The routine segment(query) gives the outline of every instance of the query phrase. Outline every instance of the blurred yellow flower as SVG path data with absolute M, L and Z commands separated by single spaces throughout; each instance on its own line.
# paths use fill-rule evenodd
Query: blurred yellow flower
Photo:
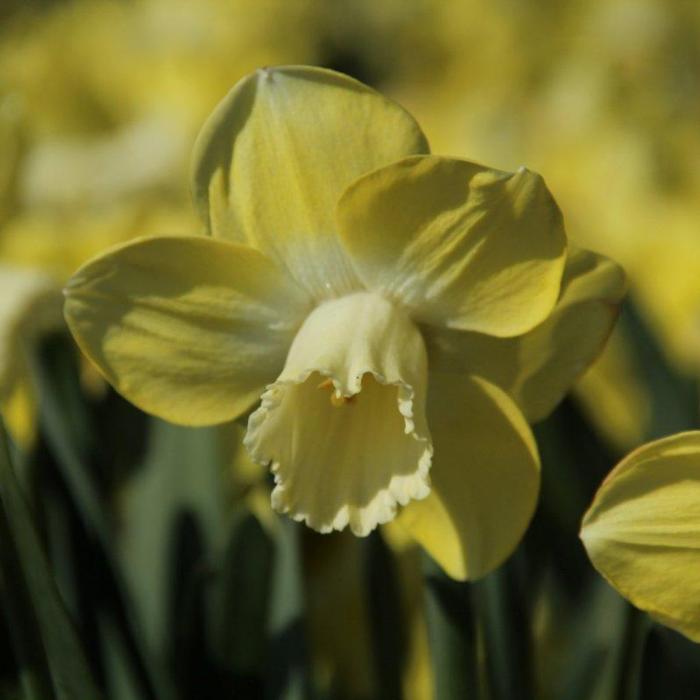
M 2 155 L 0 162 L 0 224 L 1 226 L 17 207 L 18 186 L 18 172 L 26 144 L 23 132 L 22 117 L 22 110 L 16 99 L 5 96 L 0 98 L 0 151 Z
M 0 169 L 0 223 L 9 204 L 16 205 L 0 236 L 0 259 L 47 269 L 64 277 L 102 248 L 154 230 L 196 231 L 183 172 L 197 131 L 223 91 L 257 65 L 295 59 L 307 60 L 311 52 L 309 35 L 298 28 L 312 26 L 310 4 L 304 1 L 291 5 L 280 0 L 204 0 L 195 4 L 182 0 L 139 0 L 119 4 L 108 0 L 73 0 L 46 8 L 27 8 L 11 17 L 0 38 L 0 142 L 4 155 Z M 180 219 L 177 225 L 153 220 L 172 213 Z
M 534 510 L 539 486 L 539 463 L 534 440 L 517 401 L 537 419 L 546 414 L 600 349 L 611 328 L 623 286 L 618 267 L 583 250 L 568 256 L 561 215 L 540 177 L 522 168 L 512 174 L 454 159 L 425 155 L 429 147 L 417 124 L 399 106 L 350 78 L 321 68 L 287 67 L 261 70 L 240 82 L 210 116 L 195 147 L 194 190 L 199 212 L 211 236 L 148 238 L 113 250 L 82 267 L 67 284 L 65 314 L 76 341 L 118 391 L 145 410 L 175 422 L 196 426 L 232 420 L 263 400 L 250 417 L 244 442 L 255 460 L 270 465 L 275 477 L 273 507 L 322 532 L 348 527 L 359 536 L 388 521 L 405 505 L 405 526 L 455 578 L 476 578 L 499 564 L 516 546 Z M 579 334 L 570 324 L 578 316 Z
M 700 642 L 700 579 L 697 574 L 699 561 L 700 537 L 700 432 L 692 431 L 661 439 L 635 450 L 619 463 L 602 484 L 582 522 L 581 537 L 594 566 L 623 596 L 661 622 L 679 631 L 696 642 Z
M 601 356 L 575 387 L 575 394 L 583 411 L 604 438 L 622 454 L 642 444 L 650 428 L 653 415 L 651 389 L 645 384 L 632 355 L 633 347 L 618 327 L 611 335 Z
M 0 408 L 13 438 L 22 446 L 27 447 L 34 440 L 35 424 L 35 411 L 34 390 L 30 376 L 31 356 L 40 335 L 62 327 L 60 287 L 51 277 L 36 270 L 4 265 L 0 266 Z

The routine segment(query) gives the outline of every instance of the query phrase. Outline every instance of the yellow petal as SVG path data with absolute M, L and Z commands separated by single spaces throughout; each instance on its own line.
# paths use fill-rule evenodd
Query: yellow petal
M 223 422 L 242 414 L 259 396 L 266 383 L 272 381 L 283 365 L 286 352 L 307 310 L 306 296 L 267 258 L 252 248 L 204 237 L 165 237 L 141 240 L 115 249 L 83 266 L 66 286 L 65 318 L 80 347 L 116 389 L 141 409 L 173 422 L 192 426 Z
M 448 374 L 430 374 L 428 417 L 434 443 L 434 463 L 431 469 L 432 493 L 424 500 L 412 503 L 403 510 L 400 521 L 450 576 L 459 580 L 478 579 L 500 565 L 514 550 L 524 533 L 535 510 L 539 488 L 539 459 L 533 436 L 518 408 L 502 390 L 479 378 Z
M 700 643 L 700 578 L 697 573 L 700 566 L 700 431 L 677 434 L 648 444 L 627 455 L 608 476 L 602 484 L 582 522 L 581 537 L 593 565 L 618 591 L 635 605 L 695 641 Z
M 274 508 L 324 533 L 349 526 L 356 535 L 365 536 L 378 524 L 393 519 L 398 504 L 404 505 L 411 499 L 426 497 L 429 489 L 428 474 L 432 450 L 424 413 L 427 370 L 425 346 L 418 330 L 403 311 L 377 295 L 362 292 L 323 303 L 310 314 L 295 339 L 280 377 L 263 395 L 261 407 L 250 417 L 245 443 L 255 460 L 271 464 L 276 484 L 271 498 Z
M 540 177 L 524 169 L 509 174 L 464 161 L 433 156 L 408 158 L 360 178 L 345 191 L 338 206 L 338 223 L 344 243 L 364 284 L 404 304 L 416 319 L 427 323 L 500 336 L 513 336 L 529 330 L 549 315 L 558 297 L 565 259 L 566 239 L 559 210 Z
M 332 71 L 313 67 L 293 66 L 261 69 L 239 82 L 218 106 L 205 125 L 195 146 L 193 187 L 200 214 L 213 235 L 252 244 L 289 269 L 293 276 L 319 300 L 357 288 L 356 277 L 335 235 L 334 213 L 338 198 L 347 185 L 362 174 L 410 154 L 428 152 L 428 143 L 413 119 L 402 108 L 357 81 Z
M 619 266 L 602 255 L 570 246 L 559 300 L 553 312 L 546 320 L 524 335 L 511 338 L 497 338 L 478 333 L 457 331 L 428 326 L 424 328 L 431 366 L 449 370 L 470 372 L 483 377 L 505 390 L 515 399 L 531 423 L 546 417 L 599 355 L 615 323 L 626 286 L 624 274 Z

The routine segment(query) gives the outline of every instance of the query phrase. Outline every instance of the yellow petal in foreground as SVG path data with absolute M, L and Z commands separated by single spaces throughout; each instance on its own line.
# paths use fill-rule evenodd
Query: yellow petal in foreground
M 478 333 L 454 331 L 425 325 L 424 329 L 431 366 L 449 371 L 472 372 L 499 386 L 514 398 L 531 423 L 545 418 L 598 356 L 613 328 L 626 287 L 625 275 L 617 264 L 604 256 L 570 245 L 563 277 L 560 297 L 554 310 L 546 320 L 524 335 L 511 338 L 497 338 Z
M 377 294 L 362 292 L 322 303 L 308 316 L 292 345 L 283 371 L 276 382 L 263 394 L 261 407 L 251 416 L 245 442 L 255 460 L 271 464 L 276 484 L 272 497 L 273 507 L 325 533 L 348 525 L 356 535 L 367 535 L 377 524 L 392 520 L 398 506 L 426 496 L 429 491 L 428 471 L 430 467 L 432 447 L 425 418 L 427 361 L 424 343 L 417 328 L 403 311 Z
M 194 154 L 193 189 L 201 217 L 213 235 L 255 246 L 286 268 L 306 288 L 321 299 L 357 288 L 355 274 L 336 238 L 334 216 L 337 201 L 344 188 L 362 174 L 410 154 L 428 152 L 428 144 L 413 118 L 396 104 L 352 78 L 329 70 L 307 66 L 288 66 L 258 70 L 238 83 L 212 114 L 199 135 Z
M 435 156 L 414 156 L 361 177 L 346 190 L 338 205 L 338 223 L 343 243 L 350 253 L 363 283 L 402 303 L 419 322 L 507 337 L 526 332 L 546 318 L 557 301 L 566 255 L 566 238 L 559 210 L 540 177 L 524 168 L 515 173 L 493 170 L 470 162 Z
M 582 522 L 581 537 L 590 558 L 597 570 L 624 596 L 636 606 L 695 641 L 700 642 L 700 477 L 700 430 L 676 435 L 647 444 L 628 455 L 605 479 Z
M 409 504 L 398 519 L 451 577 L 461 580 L 476 580 L 497 567 L 511 554 L 524 534 L 536 507 L 540 478 L 538 453 L 532 433 L 516 405 L 501 389 L 479 378 L 459 375 L 431 374 L 428 407 L 428 415 L 435 446 L 434 463 L 431 470 L 432 489 L 428 499 Z
M 86 264 L 72 277 L 66 289 L 65 317 L 80 347 L 117 390 L 142 409 L 176 423 L 195 426 L 218 423 L 237 417 L 257 400 L 265 385 L 274 379 L 283 366 L 287 350 L 308 309 L 306 295 L 269 260 L 255 249 L 205 237 L 165 237 L 141 240 L 116 249 Z

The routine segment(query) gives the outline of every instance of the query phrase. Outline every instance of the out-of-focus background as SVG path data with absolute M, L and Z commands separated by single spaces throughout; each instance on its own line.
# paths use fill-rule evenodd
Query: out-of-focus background
M 236 81 L 260 65 L 311 63 L 347 72 L 396 99 L 418 119 L 435 151 L 510 170 L 523 165 L 542 174 L 563 211 L 571 239 L 621 262 L 630 277 L 630 300 L 603 356 L 553 418 L 537 429 L 546 470 L 543 504 L 524 546 L 536 576 L 516 559 L 516 603 L 525 610 L 534 640 L 529 681 L 537 698 L 618 698 L 620 658 L 627 610 L 592 572 L 576 539 L 577 523 L 596 485 L 620 455 L 646 440 L 696 425 L 700 344 L 700 4 L 686 0 L 491 0 L 327 0 L 4 0 L 0 6 L 0 298 L 0 322 L 7 316 L 2 305 L 23 293 L 22 275 L 40 276 L 50 296 L 81 263 L 108 246 L 137 236 L 199 232 L 188 188 L 188 165 L 194 139 L 205 118 Z M 428 651 L 425 604 L 419 555 L 393 531 L 360 544 L 344 536 L 322 538 L 281 525 L 267 510 L 264 478 L 235 449 L 242 428 L 189 432 L 143 418 L 107 389 L 87 364 L 73 357 L 67 339 L 53 337 L 38 364 L 60 364 L 59 383 L 74 378 L 94 424 L 80 454 L 54 458 L 62 418 L 82 412 L 44 404 L 52 385 L 28 379 L 33 360 L 23 357 L 40 332 L 61 326 L 59 305 L 22 315 L 0 349 L 5 354 L 0 399 L 11 434 L 27 455 L 23 468 L 66 604 L 86 645 L 87 662 L 107 697 L 254 697 L 284 693 L 290 678 L 265 681 L 277 652 L 291 668 L 312 668 L 296 688 L 303 698 L 309 682 L 327 697 L 430 697 L 436 669 Z M 302 586 L 307 667 L 262 638 L 238 637 L 229 627 L 254 623 L 256 579 L 225 566 L 238 556 L 270 583 L 272 598 L 292 594 L 275 589 Z M 643 697 L 699 697 L 697 652 L 679 637 L 658 628 L 654 653 L 675 668 L 676 693 Z M 0 682 L 8 697 L 45 697 L 22 695 L 21 665 L 9 645 L 13 613 L 6 611 Z M 275 538 L 296 538 L 298 562 L 274 559 Z M 78 468 L 87 453 L 97 466 L 86 483 Z M 222 566 L 236 595 L 219 591 Z M 501 582 L 475 590 L 474 599 L 488 598 Z M 281 603 L 271 626 L 282 625 L 289 610 Z M 280 580 L 265 567 L 290 567 Z M 398 601 L 387 588 L 387 581 L 401 589 Z
M 326 2 L 131 0 L 4 2 L 0 18 L 0 141 L 3 151 L 0 179 L 0 260 L 39 267 L 63 279 L 90 255 L 115 242 L 139 235 L 198 231 L 188 192 L 188 163 L 193 141 L 206 115 L 238 79 L 261 64 L 310 63 L 341 69 L 394 97 L 419 119 L 435 150 L 508 170 L 523 164 L 542 173 L 563 209 L 570 236 L 581 244 L 612 256 L 624 265 L 630 277 L 632 295 L 671 363 L 690 376 L 700 371 L 700 248 L 697 244 L 700 182 L 695 165 L 700 149 L 700 7 L 685 0 L 616 0 L 551 2 L 426 0 Z M 616 384 L 604 388 L 605 399 L 587 399 L 590 412 L 610 438 L 625 448 L 639 441 L 649 419 L 648 397 L 623 370 L 630 360 L 615 338 L 602 364 Z M 584 396 L 600 388 L 601 377 L 584 381 Z

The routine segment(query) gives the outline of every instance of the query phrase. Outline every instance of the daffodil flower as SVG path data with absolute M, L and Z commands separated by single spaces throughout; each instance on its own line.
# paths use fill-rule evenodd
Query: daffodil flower
M 634 604 L 662 623 L 682 633 L 694 641 L 700 642 L 700 579 L 697 574 L 700 548 L 700 431 L 690 431 L 661 439 L 642 446 L 625 457 L 604 480 L 582 522 L 581 537 L 592 563 L 611 585 Z
M 428 155 L 428 143 L 414 120 L 403 109 L 362 84 L 332 71 L 305 67 L 262 69 L 239 83 L 210 116 L 194 150 L 194 194 L 208 236 L 150 238 L 119 247 L 81 267 L 66 287 L 65 315 L 78 344 L 117 389 L 142 409 L 178 423 L 201 426 L 235 419 L 253 408 L 244 442 L 254 459 L 269 465 L 274 475 L 273 507 L 321 532 L 348 528 L 363 536 L 404 509 L 405 527 L 456 578 L 475 578 L 499 564 L 516 546 L 534 510 L 539 486 L 539 463 L 534 439 L 517 401 L 540 413 L 551 408 L 598 350 L 609 331 L 620 292 L 617 268 L 589 253 L 568 257 L 561 214 L 540 177 L 524 169 L 511 174 L 457 159 Z M 534 379 L 558 362 L 554 345 L 565 327 L 567 366 L 554 374 L 539 405 Z M 578 341 L 570 320 L 584 308 L 594 317 L 591 342 Z

